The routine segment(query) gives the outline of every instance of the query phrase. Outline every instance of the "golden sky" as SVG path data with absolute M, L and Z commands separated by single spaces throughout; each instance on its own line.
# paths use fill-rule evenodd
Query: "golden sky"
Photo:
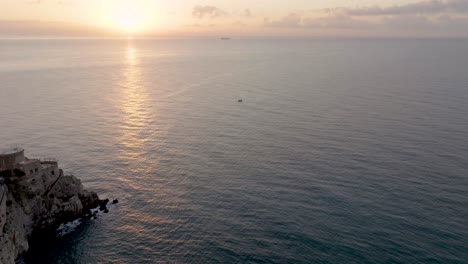
M 356 36 L 413 36 L 417 37 L 432 36 L 468 37 L 468 0 L 305 0 L 233 0 L 229 1 L 225 0 L 0 0 L 0 36 L 105 36 L 109 35 L 122 36 L 207 36 L 227 35 L 232 36 L 339 36 L 351 37 Z

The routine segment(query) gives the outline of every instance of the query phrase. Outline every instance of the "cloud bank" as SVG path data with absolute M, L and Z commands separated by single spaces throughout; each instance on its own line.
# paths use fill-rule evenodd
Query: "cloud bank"
M 215 6 L 207 5 L 198 5 L 193 7 L 192 12 L 192 16 L 197 19 L 210 18 L 215 18 L 231 16 L 235 16 L 245 18 L 250 18 L 253 16 L 251 11 L 249 8 L 237 10 L 232 12 L 228 12 L 221 9 Z
M 336 8 L 326 9 L 327 12 L 339 12 L 347 14 L 351 16 L 374 16 L 397 15 L 413 15 L 436 14 L 444 12 L 459 13 L 468 13 L 468 0 L 427 0 L 425 1 L 417 2 L 404 5 L 395 5 L 387 7 L 381 7 L 377 6 L 353 8 Z
M 322 10 L 318 13 L 310 14 L 304 14 L 291 13 L 281 18 L 272 20 L 265 18 L 263 24 L 266 27 L 281 28 L 321 28 L 375 31 L 381 30 L 395 30 L 406 31 L 410 30 L 431 31 L 437 31 L 445 33 L 449 32 L 453 34 L 468 35 L 468 0 L 426 0 L 404 5 L 396 5 L 384 7 L 378 6 L 347 8 L 343 7 L 329 8 Z
M 221 17 L 226 15 L 228 14 L 224 11 L 214 6 L 206 5 L 198 5 L 193 7 L 192 16 L 198 19 L 202 19 L 206 17 L 212 18 Z
M 318 17 L 311 17 L 301 16 L 296 13 L 291 13 L 284 17 L 277 20 L 270 20 L 266 18 L 264 20 L 264 27 L 289 28 L 344 28 L 361 27 L 365 26 L 369 24 L 364 21 L 359 21 L 354 19 L 350 16 L 345 14 L 332 14 L 324 16 Z

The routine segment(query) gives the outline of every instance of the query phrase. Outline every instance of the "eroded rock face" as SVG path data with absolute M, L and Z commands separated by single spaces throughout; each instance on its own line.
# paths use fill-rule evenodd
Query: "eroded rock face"
M 0 206 L 0 264 L 13 264 L 16 257 L 28 250 L 29 246 L 28 239 L 35 232 L 54 230 L 59 224 L 82 217 L 89 209 L 96 208 L 100 202 L 98 195 L 94 192 L 84 190 L 83 186 L 80 180 L 73 176 L 62 176 L 52 182 L 50 181 L 44 184 L 44 181 L 32 181 L 22 177 L 10 178 L 6 179 L 4 186 L 0 188 L 0 192 L 3 187 L 4 194 Z

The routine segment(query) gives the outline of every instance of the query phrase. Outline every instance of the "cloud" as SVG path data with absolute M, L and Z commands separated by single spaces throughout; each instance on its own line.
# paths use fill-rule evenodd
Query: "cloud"
M 289 28 L 347 28 L 361 26 L 370 25 L 364 21 L 354 20 L 350 15 L 335 13 L 337 14 L 327 14 L 326 16 L 318 17 L 303 17 L 295 13 L 292 13 L 278 20 L 271 21 L 268 19 L 264 19 L 264 26 L 268 27 Z
M 405 15 L 428 14 L 436 14 L 445 12 L 462 13 L 468 13 L 468 0 L 426 0 L 421 2 L 412 3 L 404 5 L 395 5 L 387 7 L 373 6 L 367 7 L 349 8 L 345 8 L 341 7 L 328 9 L 324 10 L 327 12 L 332 13 L 338 12 L 345 13 L 351 16 L 375 16 L 398 15 Z
M 299 15 L 295 13 L 292 13 L 278 20 L 275 20 L 271 21 L 267 18 L 264 19 L 264 25 L 267 27 L 284 27 L 291 28 L 298 27 L 302 27 L 302 19 Z
M 245 9 L 241 10 L 237 10 L 239 11 L 235 12 L 235 15 L 246 18 L 248 18 L 252 17 L 252 13 L 250 9 Z
M 206 17 L 213 18 L 225 16 L 228 14 L 226 12 L 214 6 L 204 5 L 198 5 L 194 7 L 192 11 L 192 16 L 199 19 L 202 19 Z
M 383 18 L 380 22 L 379 26 L 383 28 L 391 29 L 418 30 L 424 30 L 437 32 L 440 31 L 459 33 L 466 32 L 466 28 L 468 28 L 468 19 L 464 18 L 455 18 L 449 15 L 445 14 L 440 15 L 436 16 L 416 15 L 410 14 L 403 14 L 405 15 L 391 16 L 387 16 Z
M 462 30 L 466 33 L 463 27 L 468 25 L 468 0 L 425 0 L 419 2 L 403 5 L 397 5 L 386 7 L 377 6 L 369 7 L 349 8 L 341 7 L 325 9 L 318 13 L 311 13 L 299 15 L 296 13 L 291 13 L 285 16 L 275 20 L 264 19 L 264 27 L 290 28 L 329 28 L 334 29 L 375 30 L 398 30 L 403 31 L 412 29 L 417 29 L 423 31 L 429 31 L 432 29 L 442 31 L 460 32 Z
M 230 12 L 227 12 L 215 6 L 205 5 L 198 5 L 193 7 L 192 11 L 192 15 L 193 17 L 198 19 L 209 18 L 215 18 L 232 16 L 236 17 L 247 18 L 251 18 L 253 17 L 252 12 L 249 8 L 242 9 Z

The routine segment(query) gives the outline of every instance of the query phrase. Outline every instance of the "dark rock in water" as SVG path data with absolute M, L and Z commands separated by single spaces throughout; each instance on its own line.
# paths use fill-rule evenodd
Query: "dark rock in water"
M 106 209 L 102 212 L 107 213 L 109 212 L 108 209 Z
M 95 215 L 91 214 L 86 214 L 83 218 L 83 220 L 89 220 Z
M 91 191 L 84 190 L 80 195 L 79 193 L 79 197 L 82 203 L 84 208 L 95 208 L 99 206 L 100 202 L 101 201 L 96 193 Z
M 105 199 L 103 200 L 99 200 L 99 210 L 102 211 L 106 210 L 107 208 L 107 204 L 109 203 L 109 199 Z
M 104 207 L 108 204 L 109 200 L 110 199 L 106 199 L 102 200 L 99 200 L 99 205 L 100 207 Z
M 116 204 L 120 202 L 116 199 L 114 199 L 112 203 L 112 204 Z

